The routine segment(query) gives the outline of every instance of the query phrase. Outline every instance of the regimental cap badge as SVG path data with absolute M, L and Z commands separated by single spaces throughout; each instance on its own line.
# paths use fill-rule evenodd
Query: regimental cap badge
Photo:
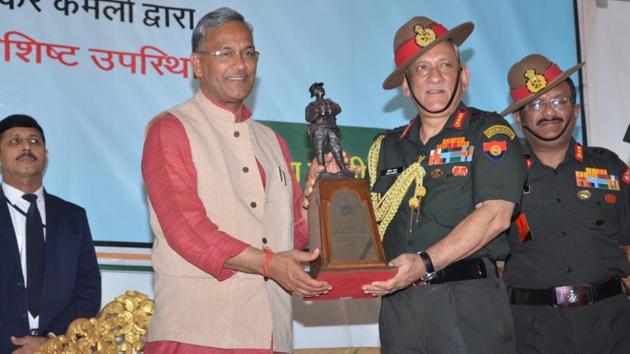
M 421 47 L 425 47 L 434 41 L 437 37 L 435 31 L 429 27 L 425 27 L 421 25 L 414 25 L 414 32 L 416 33 L 415 38 L 415 42 Z
M 543 74 L 536 73 L 535 69 L 529 69 L 525 71 L 524 75 L 527 80 L 526 85 L 529 92 L 534 93 L 538 92 L 547 86 L 547 80 Z

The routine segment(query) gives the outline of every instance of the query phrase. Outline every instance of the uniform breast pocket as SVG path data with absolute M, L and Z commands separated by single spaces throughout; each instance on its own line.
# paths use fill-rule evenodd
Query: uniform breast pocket
M 613 235 L 619 233 L 619 214 L 615 204 L 608 203 L 604 201 L 604 197 L 602 191 L 592 191 L 592 197 L 586 200 L 579 200 L 576 212 L 579 220 L 582 225 L 589 230 L 601 232 L 608 235 Z
M 450 228 L 454 227 L 470 213 L 474 210 L 473 205 L 472 190 L 470 179 L 465 177 L 451 177 L 445 178 L 437 183 L 432 183 L 427 186 L 427 197 L 424 202 L 424 211 L 432 215 L 439 224 Z

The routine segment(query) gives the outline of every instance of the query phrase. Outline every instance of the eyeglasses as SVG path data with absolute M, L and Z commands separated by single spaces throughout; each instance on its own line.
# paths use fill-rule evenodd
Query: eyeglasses
M 195 51 L 198 53 L 214 56 L 217 60 L 222 61 L 227 61 L 232 60 L 238 56 L 245 62 L 256 62 L 260 56 L 259 52 L 251 48 L 245 49 L 241 51 L 237 51 L 229 48 L 213 51 Z
M 549 103 L 554 110 L 559 110 L 564 108 L 570 106 L 573 101 L 572 97 L 562 97 L 558 98 L 553 98 L 548 100 L 542 99 L 538 99 L 531 102 L 525 105 L 524 109 L 528 111 L 540 111 L 544 109 Z

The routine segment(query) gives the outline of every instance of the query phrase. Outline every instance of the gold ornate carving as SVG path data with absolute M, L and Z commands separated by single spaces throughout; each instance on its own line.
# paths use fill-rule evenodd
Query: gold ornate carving
M 73 321 L 65 334 L 48 340 L 38 348 L 37 354 L 65 353 L 94 353 L 113 354 L 124 353 L 128 354 L 142 352 L 144 348 L 144 338 L 154 310 L 154 302 L 145 295 L 136 291 L 126 291 L 126 293 L 117 297 L 103 308 L 97 317 L 88 319 L 80 318 Z

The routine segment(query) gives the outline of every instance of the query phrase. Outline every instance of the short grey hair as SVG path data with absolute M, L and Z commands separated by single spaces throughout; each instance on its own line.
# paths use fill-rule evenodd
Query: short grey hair
M 199 50 L 205 37 L 208 28 L 216 28 L 230 21 L 236 21 L 243 22 L 253 34 L 253 28 L 250 23 L 246 22 L 243 16 L 236 11 L 228 7 L 221 7 L 203 16 L 198 22 L 193 31 L 192 38 L 192 51 L 195 52 Z

